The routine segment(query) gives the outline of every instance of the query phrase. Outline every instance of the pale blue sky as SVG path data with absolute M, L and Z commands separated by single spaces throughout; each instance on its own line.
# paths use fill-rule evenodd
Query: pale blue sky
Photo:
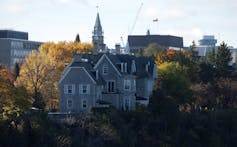
M 237 47 L 237 0 L 115 0 L 32 0 L 0 0 L 0 29 L 11 29 L 30 32 L 29 33 L 30 40 L 45 41 L 70 41 L 74 40 L 77 33 L 80 34 L 81 41 L 86 42 L 91 42 L 91 38 L 97 10 L 95 5 L 99 5 L 99 9 L 101 21 L 105 37 L 105 43 L 111 48 L 113 48 L 115 43 L 121 43 L 120 37 L 123 36 L 125 44 L 127 36 L 131 30 L 137 12 L 142 2 L 143 6 L 132 34 L 145 34 L 148 28 L 152 34 L 165 34 L 176 35 L 184 37 L 184 45 L 190 45 L 193 39 L 196 41 L 204 35 L 214 35 L 220 41 L 224 41 L 231 46 Z M 160 19 L 158 23 L 154 23 L 152 20 L 156 18 Z

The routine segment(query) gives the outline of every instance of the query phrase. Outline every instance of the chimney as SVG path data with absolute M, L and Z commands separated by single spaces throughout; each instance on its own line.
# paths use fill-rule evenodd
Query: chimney
M 136 67 L 135 60 L 132 60 L 131 73 L 135 73 L 136 71 Z

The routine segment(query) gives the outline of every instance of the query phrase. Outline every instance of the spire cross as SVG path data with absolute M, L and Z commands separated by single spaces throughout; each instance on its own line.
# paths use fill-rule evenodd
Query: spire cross
M 97 12 L 98 14 L 99 11 L 99 6 L 98 5 L 96 6 Z

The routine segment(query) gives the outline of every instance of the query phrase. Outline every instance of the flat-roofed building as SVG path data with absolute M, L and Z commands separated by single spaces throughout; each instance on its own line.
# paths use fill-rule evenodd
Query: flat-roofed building
M 43 43 L 42 42 L 34 41 L 29 41 L 28 38 L 28 34 L 27 32 L 23 32 L 10 30 L 0 30 L 0 64 L 3 64 L 9 67 L 11 67 L 17 62 L 19 62 L 24 61 L 25 57 L 30 54 L 31 51 L 34 50 L 38 50 L 39 46 Z

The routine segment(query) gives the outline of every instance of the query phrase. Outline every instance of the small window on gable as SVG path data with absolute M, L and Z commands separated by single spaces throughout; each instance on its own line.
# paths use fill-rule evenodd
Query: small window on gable
M 104 75 L 107 75 L 108 73 L 108 64 L 103 64 L 103 70 L 102 71 Z
M 67 107 L 68 109 L 72 109 L 73 107 L 73 103 L 72 99 L 68 99 L 67 102 Z

